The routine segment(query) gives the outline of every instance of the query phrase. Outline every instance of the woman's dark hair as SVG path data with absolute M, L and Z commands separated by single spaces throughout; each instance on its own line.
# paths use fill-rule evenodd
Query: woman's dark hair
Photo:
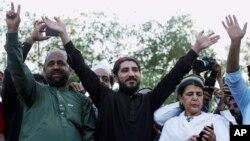
M 185 88 L 190 85 L 198 86 L 198 87 L 202 88 L 203 91 L 204 89 L 204 81 L 201 77 L 194 74 L 190 74 L 192 75 L 189 75 L 183 78 L 179 85 L 177 85 L 176 90 L 176 94 L 178 95 L 182 95 L 184 91 Z

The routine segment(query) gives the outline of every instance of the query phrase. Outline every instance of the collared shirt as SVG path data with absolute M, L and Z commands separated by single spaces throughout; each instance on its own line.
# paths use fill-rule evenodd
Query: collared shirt
M 225 81 L 229 88 L 240 110 L 242 114 L 243 118 L 243 124 L 250 124 L 250 87 L 248 87 L 245 81 L 242 76 L 240 69 L 235 72 L 231 73 L 226 73 L 225 80 Z
M 5 48 L 8 54 L 7 67 L 11 73 L 12 77 L 18 93 L 19 93 L 24 103 L 22 126 L 19 139 L 21 141 L 86 141 L 93 140 L 93 136 L 95 128 L 95 117 L 94 112 L 92 106 L 92 102 L 85 96 L 79 93 L 69 91 L 67 87 L 57 88 L 42 84 L 35 81 L 32 74 L 26 65 L 22 61 L 22 53 L 23 51 L 21 45 L 18 41 L 18 37 L 17 33 L 7 33 L 7 37 L 6 44 Z

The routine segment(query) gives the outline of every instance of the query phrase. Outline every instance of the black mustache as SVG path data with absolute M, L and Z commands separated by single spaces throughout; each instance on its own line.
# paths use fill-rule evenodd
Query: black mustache
M 63 73 L 63 72 L 59 70 L 54 70 L 56 71 L 52 71 L 51 74 L 55 74 L 60 73 L 60 74 Z
M 128 81 L 132 80 L 136 81 L 138 80 L 134 77 L 130 77 L 125 81 Z
M 228 110 L 230 111 L 232 115 L 237 115 L 237 113 L 232 109 Z

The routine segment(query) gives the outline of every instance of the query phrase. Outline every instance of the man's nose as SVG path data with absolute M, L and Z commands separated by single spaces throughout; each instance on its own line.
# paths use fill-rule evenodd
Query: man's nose
M 101 78 L 103 77 L 99 77 L 99 81 L 102 83 L 104 83 L 103 79 Z
M 56 63 L 53 65 L 53 69 L 58 69 L 60 66 Z
M 128 73 L 130 77 L 131 76 L 134 76 L 135 74 L 135 73 L 131 68 Z

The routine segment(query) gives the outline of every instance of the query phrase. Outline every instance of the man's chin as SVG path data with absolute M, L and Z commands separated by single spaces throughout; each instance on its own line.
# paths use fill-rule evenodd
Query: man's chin
M 126 85 L 128 88 L 132 87 L 130 88 L 135 87 L 137 86 L 137 82 L 129 82 L 131 83 L 127 83 Z
M 60 81 L 54 81 L 49 85 L 56 87 L 63 87 L 65 84 Z
M 59 78 L 55 78 L 57 79 L 53 79 L 53 83 L 60 83 L 62 80 Z
M 121 91 L 128 93 L 133 93 L 137 91 L 139 87 L 136 85 L 129 85 L 125 86 L 121 86 L 120 88 L 120 92 Z
M 63 83 L 62 82 L 62 78 L 58 78 L 60 77 L 56 78 L 53 78 L 52 83 L 56 85 Z
M 130 83 L 128 86 L 127 84 L 127 88 L 132 88 L 136 87 L 136 84 L 131 85 Z
M 56 75 L 57 76 L 53 76 L 52 79 L 54 81 L 61 81 L 62 80 L 62 76 Z

